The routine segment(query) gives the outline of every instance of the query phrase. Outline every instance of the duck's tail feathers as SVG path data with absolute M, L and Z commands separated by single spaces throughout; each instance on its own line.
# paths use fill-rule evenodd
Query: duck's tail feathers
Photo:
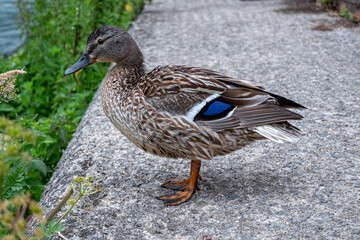
M 284 141 L 290 142 L 294 142 L 298 141 L 300 136 L 302 135 L 301 130 L 297 128 L 286 122 L 283 123 L 259 126 L 254 128 L 254 131 L 266 138 L 275 142 L 280 143 L 284 143 Z

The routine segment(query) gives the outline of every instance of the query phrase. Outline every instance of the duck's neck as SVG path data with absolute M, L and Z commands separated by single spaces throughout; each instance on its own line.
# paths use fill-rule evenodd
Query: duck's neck
M 144 62 L 143 55 L 135 41 L 131 39 L 127 46 L 126 44 L 127 49 L 127 53 L 124 58 L 120 58 L 117 60 L 116 65 L 109 73 L 107 77 L 107 81 L 109 85 L 117 86 L 120 88 L 125 88 L 131 89 L 140 81 L 141 77 L 145 75 Z
M 138 64 L 128 65 L 123 65 L 118 63 L 108 74 L 106 78 L 106 80 L 107 84 L 111 85 L 114 87 L 124 89 L 132 89 L 140 80 L 145 74 L 145 69 L 143 64 L 142 62 Z

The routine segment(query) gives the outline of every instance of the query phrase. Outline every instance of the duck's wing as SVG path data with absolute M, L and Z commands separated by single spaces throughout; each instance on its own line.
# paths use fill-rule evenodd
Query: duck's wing
M 234 79 L 206 69 L 183 66 L 164 66 L 156 68 L 146 76 L 147 79 L 142 87 L 147 102 L 159 111 L 165 111 L 177 116 L 184 116 L 200 125 L 206 126 L 217 132 L 229 129 L 259 126 L 285 122 L 288 120 L 300 120 L 302 116 L 287 109 L 288 108 L 304 108 L 303 106 L 283 97 L 267 92 L 261 87 L 248 82 Z
M 151 71 L 146 77 L 145 81 L 141 81 L 141 87 L 145 95 L 146 102 L 154 107 L 158 111 L 165 111 L 175 116 L 187 116 L 194 106 L 199 104 L 202 105 L 216 96 L 221 94 L 227 89 L 226 85 L 213 78 L 209 77 L 193 68 L 182 66 L 160 66 Z

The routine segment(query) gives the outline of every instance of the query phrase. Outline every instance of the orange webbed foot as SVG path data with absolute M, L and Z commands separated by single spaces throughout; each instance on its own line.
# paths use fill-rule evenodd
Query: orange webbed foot
M 167 179 L 165 183 L 161 186 L 175 191 L 175 193 L 168 195 L 157 197 L 157 199 L 164 201 L 165 205 L 168 206 L 174 205 L 178 205 L 188 200 L 196 190 L 200 190 L 200 189 L 197 184 L 199 179 L 201 179 L 199 174 L 201 163 L 199 160 L 192 160 L 191 163 L 190 178 L 188 179 Z
M 195 189 L 192 189 L 188 186 L 187 186 L 181 191 L 176 191 L 174 194 L 157 197 L 157 199 L 164 201 L 164 203 L 166 206 L 177 205 L 187 201 L 192 195 L 195 191 Z

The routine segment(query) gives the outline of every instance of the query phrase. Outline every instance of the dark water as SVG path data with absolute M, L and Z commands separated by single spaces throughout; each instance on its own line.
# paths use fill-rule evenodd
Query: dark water
M 18 9 L 16 5 L 17 0 L 0 0 L 0 52 L 7 55 L 15 52 L 18 47 L 24 42 L 24 38 L 20 38 L 21 31 L 18 27 L 19 23 L 17 19 L 19 14 Z

